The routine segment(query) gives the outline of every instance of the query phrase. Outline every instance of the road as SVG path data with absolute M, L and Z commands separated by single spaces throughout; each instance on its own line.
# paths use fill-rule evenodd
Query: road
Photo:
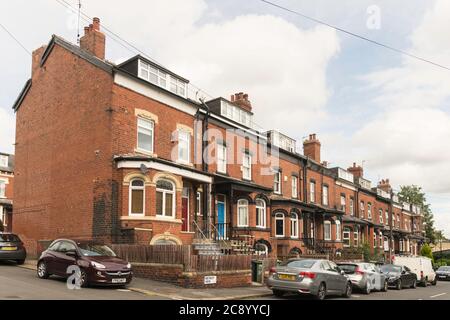
M 53 277 L 47 280 L 42 280 L 37 277 L 35 271 L 15 266 L 14 264 L 0 263 L 0 300 L 93 300 L 159 300 L 163 299 L 156 296 L 149 296 L 128 290 L 124 290 L 111 288 L 89 288 L 78 290 L 68 290 L 65 280 Z
M 351 300 L 450 300 L 450 281 L 445 282 L 438 282 L 436 286 L 429 286 L 425 288 L 419 287 L 415 289 L 404 289 L 400 291 L 393 289 L 385 293 L 383 292 L 373 292 L 369 295 L 368 295 L 355 291 L 352 296 Z M 290 295 L 280 298 L 272 296 L 259 299 L 268 300 L 307 300 L 311 298 L 307 297 L 303 297 L 295 295 Z M 348 300 L 340 297 L 327 297 L 327 299 L 340 300 Z

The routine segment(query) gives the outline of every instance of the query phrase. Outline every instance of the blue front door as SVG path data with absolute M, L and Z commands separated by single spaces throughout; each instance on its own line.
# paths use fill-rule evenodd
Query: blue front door
M 219 239 L 225 239 L 226 235 L 226 231 L 225 210 L 225 203 L 221 202 L 218 202 L 217 209 L 218 207 L 218 225 L 217 227 L 218 231 L 218 235 Z

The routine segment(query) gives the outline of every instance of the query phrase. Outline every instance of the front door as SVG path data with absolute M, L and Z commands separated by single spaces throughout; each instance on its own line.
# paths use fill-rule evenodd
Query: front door
M 225 201 L 218 201 L 217 203 L 217 207 L 218 215 L 217 224 L 218 238 L 221 239 L 225 239 L 226 237 L 226 216 L 225 205 Z
M 187 188 L 183 188 L 182 205 L 182 231 L 185 232 L 189 232 L 189 189 Z

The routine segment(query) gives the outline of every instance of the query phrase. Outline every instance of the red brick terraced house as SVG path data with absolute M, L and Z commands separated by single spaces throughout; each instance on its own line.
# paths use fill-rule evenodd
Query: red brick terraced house
M 17 113 L 16 144 L 15 214 L 14 231 L 21 235 L 30 252 L 36 253 L 51 240 L 62 237 L 103 240 L 109 243 L 156 244 L 192 244 L 200 246 L 210 243 L 210 248 L 240 254 L 256 253 L 283 256 L 311 253 L 338 253 L 366 242 L 381 252 L 389 251 L 391 238 L 394 251 L 416 253 L 423 239 L 421 217 L 417 209 L 391 198 L 388 182 L 372 189 L 371 183 L 363 178 L 363 170 L 355 165 L 347 170 L 328 167 L 321 159 L 321 144 L 315 134 L 305 141 L 303 155 L 296 151 L 296 141 L 277 131 L 262 132 L 256 129 L 252 121 L 254 111 L 248 95 L 239 92 L 227 99 L 221 97 L 205 102 L 191 98 L 187 79 L 139 55 L 117 65 L 105 60 L 105 35 L 101 32 L 99 19 L 95 18 L 92 25 L 86 28 L 79 47 L 53 35 L 49 44 L 33 52 L 32 75 L 13 107 Z
M 12 230 L 13 220 L 12 211 L 13 213 L 13 199 L 14 177 L 14 155 L 4 153 L 0 153 L 0 231 L 9 232 Z

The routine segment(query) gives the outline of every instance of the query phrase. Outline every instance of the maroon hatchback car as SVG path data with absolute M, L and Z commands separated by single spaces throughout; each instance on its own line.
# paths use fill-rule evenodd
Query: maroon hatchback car
M 37 268 L 37 274 L 39 278 L 46 279 L 53 275 L 68 278 L 72 273 L 69 268 L 77 265 L 80 269 L 80 276 L 79 283 L 82 288 L 92 284 L 99 285 L 103 285 L 126 286 L 132 281 L 132 273 L 131 264 L 124 260 L 117 257 L 115 253 L 106 245 L 89 242 L 79 242 L 65 239 L 61 239 L 53 242 L 48 249 L 44 251 L 38 261 Z

